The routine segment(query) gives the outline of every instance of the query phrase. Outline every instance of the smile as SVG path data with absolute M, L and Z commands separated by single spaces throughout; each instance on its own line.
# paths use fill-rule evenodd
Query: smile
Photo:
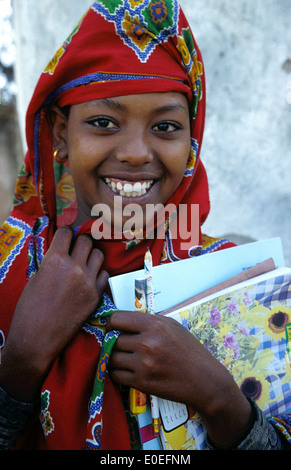
M 104 181 L 110 188 L 113 192 L 121 196 L 130 197 L 136 197 L 144 195 L 147 193 L 154 183 L 154 180 L 140 181 L 132 182 L 119 180 L 115 178 L 105 178 Z

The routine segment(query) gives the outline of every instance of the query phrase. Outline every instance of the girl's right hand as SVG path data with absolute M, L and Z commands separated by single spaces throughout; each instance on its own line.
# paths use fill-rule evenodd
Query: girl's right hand
M 70 249 L 73 233 L 70 227 L 62 227 L 56 231 L 53 241 L 42 262 L 39 271 L 28 282 L 18 302 L 12 321 L 10 329 L 2 354 L 2 363 L 0 369 L 0 385 L 14 398 L 23 401 L 33 401 L 52 363 L 62 350 L 73 338 L 89 316 L 96 308 L 101 299 L 108 280 L 108 274 L 101 269 L 103 261 L 103 255 L 98 249 L 94 248 L 92 239 L 86 235 L 81 235 L 77 238 L 71 253 Z

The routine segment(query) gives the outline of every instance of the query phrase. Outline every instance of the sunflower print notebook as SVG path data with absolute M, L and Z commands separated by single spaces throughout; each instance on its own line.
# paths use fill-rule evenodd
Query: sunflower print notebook
M 282 426 L 283 415 L 291 412 L 291 273 L 277 276 L 271 278 L 239 287 L 237 286 L 186 307 L 168 315 L 183 324 L 231 373 L 242 392 L 256 403 L 269 419 L 277 419 L 278 426 Z M 198 415 L 194 414 L 183 425 L 170 432 L 162 432 L 163 447 L 167 449 L 206 449 L 206 430 Z M 290 433 L 285 437 L 290 440 Z

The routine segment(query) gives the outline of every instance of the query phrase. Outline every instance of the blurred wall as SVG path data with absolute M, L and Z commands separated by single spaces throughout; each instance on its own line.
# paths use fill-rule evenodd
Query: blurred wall
M 193 31 L 204 57 L 207 82 L 207 114 L 205 136 L 202 149 L 202 158 L 208 171 L 212 209 L 204 229 L 209 234 L 215 236 L 230 234 L 234 241 L 242 242 L 281 236 L 287 264 L 291 265 L 291 47 L 291 0 L 181 0 L 181 4 L 191 24 Z M 18 56 L 16 70 L 18 89 L 18 107 L 23 133 L 25 111 L 39 75 L 60 45 L 70 32 L 87 7 L 91 4 L 91 0 L 13 0 L 14 8 Z

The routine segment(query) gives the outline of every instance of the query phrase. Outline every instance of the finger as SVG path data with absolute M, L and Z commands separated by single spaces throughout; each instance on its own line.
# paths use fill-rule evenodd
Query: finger
M 140 343 L 140 336 L 139 334 L 131 333 L 130 334 L 126 333 L 122 333 L 118 338 L 115 345 L 114 350 L 115 352 L 119 351 L 123 352 L 132 353 L 137 350 Z
M 93 242 L 90 236 L 89 236 L 85 234 L 80 234 L 76 239 L 73 247 L 71 252 L 71 256 L 77 263 L 82 264 L 87 264 L 87 262 L 93 248 Z
M 133 311 L 118 311 L 111 315 L 107 323 L 106 327 L 107 331 L 114 330 L 118 330 L 125 331 L 133 333 L 137 333 L 145 330 L 150 320 L 151 316 L 144 313 Z
M 127 370 L 133 372 L 135 369 L 135 365 L 134 354 L 125 352 L 116 351 L 114 350 L 111 355 L 110 360 L 110 369 L 113 370 L 117 370 L 115 369 L 122 370 Z
M 102 252 L 98 249 L 97 248 L 93 248 L 89 256 L 87 264 L 88 270 L 93 274 L 97 275 L 102 265 L 104 260 L 104 256 Z
M 59 228 L 58 228 L 55 233 L 51 244 L 48 250 L 48 252 L 50 252 L 54 251 L 60 253 L 69 253 L 69 251 L 73 236 L 73 232 L 70 226 L 63 226 Z
M 126 387 L 131 387 L 135 388 L 136 384 L 134 372 L 127 370 L 113 369 L 109 371 L 111 379 L 118 384 L 122 385 Z
M 98 292 L 103 292 L 107 286 L 109 275 L 105 270 L 100 271 L 100 272 L 97 277 L 96 283 L 96 287 Z

